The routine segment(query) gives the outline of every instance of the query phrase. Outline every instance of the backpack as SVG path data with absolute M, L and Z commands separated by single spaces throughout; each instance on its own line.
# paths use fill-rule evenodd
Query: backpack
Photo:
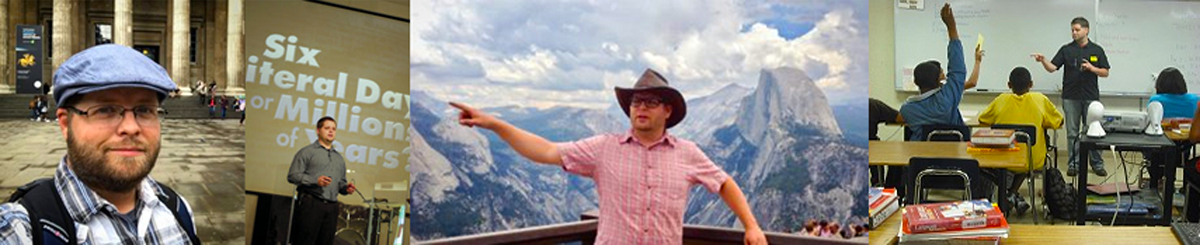
M 78 244 L 74 222 L 70 217 L 54 184 L 53 178 L 43 178 L 29 183 L 17 189 L 7 202 L 18 202 L 27 209 L 30 221 L 33 244 Z M 159 200 L 169 207 L 173 207 L 171 211 L 175 218 L 185 229 L 192 244 L 202 244 L 196 235 L 191 213 L 185 208 L 176 192 L 158 182 L 159 187 L 164 191 L 165 195 L 158 195 Z
M 1048 207 L 1050 215 L 1056 218 L 1068 220 L 1074 220 L 1077 210 L 1075 201 L 1076 195 L 1075 189 L 1066 184 L 1065 180 L 1060 171 L 1056 167 L 1051 167 L 1046 169 L 1043 182 L 1043 188 L 1045 196 L 1044 201 Z

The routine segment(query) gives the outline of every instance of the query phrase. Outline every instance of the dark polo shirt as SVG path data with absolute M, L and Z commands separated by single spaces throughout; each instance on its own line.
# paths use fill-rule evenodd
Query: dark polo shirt
M 1086 60 L 1096 67 L 1108 69 L 1110 67 L 1108 59 L 1102 47 L 1089 39 L 1087 45 L 1081 47 L 1073 41 L 1061 46 L 1050 62 L 1058 67 L 1063 73 L 1063 88 L 1062 95 L 1064 99 L 1083 100 L 1099 100 L 1098 77 L 1095 73 L 1081 70 L 1081 66 Z

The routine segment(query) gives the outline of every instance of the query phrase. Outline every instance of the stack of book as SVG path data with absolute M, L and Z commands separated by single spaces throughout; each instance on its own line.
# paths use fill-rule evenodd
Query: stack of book
M 1001 238 L 1007 238 L 1009 227 L 1007 222 L 999 208 L 985 199 L 953 202 L 912 205 L 905 207 L 903 211 L 901 229 L 899 233 L 899 242 L 906 244 L 936 243 L 951 242 L 958 244 L 997 244 Z
M 971 136 L 971 141 L 970 143 L 971 147 L 982 148 L 999 148 L 1004 149 L 1015 148 L 1015 131 L 1006 129 L 982 129 L 974 132 Z
M 871 228 L 876 228 L 899 209 L 899 203 L 895 188 L 886 188 L 876 187 L 870 189 L 869 198 L 870 198 L 869 219 L 869 224 Z

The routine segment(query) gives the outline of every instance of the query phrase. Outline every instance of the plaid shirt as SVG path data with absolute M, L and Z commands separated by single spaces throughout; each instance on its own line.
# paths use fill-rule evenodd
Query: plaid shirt
M 139 207 L 134 209 L 140 212 L 136 223 L 128 223 L 117 217 L 119 213 L 114 205 L 101 197 L 84 184 L 67 166 L 64 159 L 60 163 L 56 172 L 54 182 L 56 188 L 61 194 L 63 204 L 74 221 L 78 241 L 83 244 L 190 244 L 188 236 L 183 227 L 179 224 L 169 208 L 156 195 L 165 195 L 152 178 L 148 177 L 143 180 L 138 188 Z M 0 244 L 32 244 L 31 226 L 27 210 L 20 203 L 5 203 L 0 206 Z M 181 196 L 181 203 L 191 212 L 191 208 Z
M 601 135 L 573 142 L 561 143 L 557 145 L 563 161 L 563 168 L 568 172 L 593 179 L 598 193 L 600 211 L 597 244 L 682 244 L 683 218 L 689 190 L 696 184 L 701 184 L 710 192 L 717 193 L 729 176 L 712 162 L 707 157 L 693 142 L 679 139 L 669 135 L 645 147 L 630 133 Z

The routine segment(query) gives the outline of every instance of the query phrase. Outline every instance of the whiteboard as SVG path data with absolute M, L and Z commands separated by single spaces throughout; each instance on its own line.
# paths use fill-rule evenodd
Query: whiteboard
M 1154 93 L 1151 74 L 1155 75 L 1167 66 L 1174 66 L 1183 71 L 1190 88 L 1200 92 L 1200 1 L 1054 0 L 1047 1 L 1015 0 L 1011 1 L 965 0 L 950 1 L 955 14 L 968 72 L 973 68 L 973 51 L 979 33 L 984 36 L 986 52 L 977 89 L 992 91 L 1008 91 L 1007 84 L 1008 73 L 1016 66 L 1024 66 L 1030 70 L 1034 81 L 1034 90 L 1054 93 L 1062 90 L 1062 71 L 1048 73 L 1030 57 L 1030 53 L 1039 52 L 1051 58 L 1063 44 L 1070 42 L 1070 20 L 1081 15 L 1091 22 L 1090 39 L 1104 47 L 1113 68 L 1108 78 L 1099 78 L 1101 94 L 1144 95 Z M 939 16 L 939 11 L 945 0 L 923 1 L 922 7 L 912 8 L 910 0 L 895 0 L 896 66 L 895 86 L 897 90 L 913 91 L 917 89 L 912 81 L 912 68 L 921 62 L 937 58 L 945 67 L 947 63 L 946 46 L 947 40 L 946 29 Z
M 1105 0 L 1100 2 L 1098 10 L 1098 20 L 1093 23 L 1093 39 L 1102 44 L 1110 60 L 1111 69 L 1109 78 L 1101 78 L 1099 85 L 1101 91 L 1154 93 L 1152 76 L 1156 76 L 1166 67 L 1173 66 L 1181 70 L 1191 93 L 1200 92 L 1200 1 L 1135 1 Z M 1097 32 L 1098 27 L 1103 27 Z

